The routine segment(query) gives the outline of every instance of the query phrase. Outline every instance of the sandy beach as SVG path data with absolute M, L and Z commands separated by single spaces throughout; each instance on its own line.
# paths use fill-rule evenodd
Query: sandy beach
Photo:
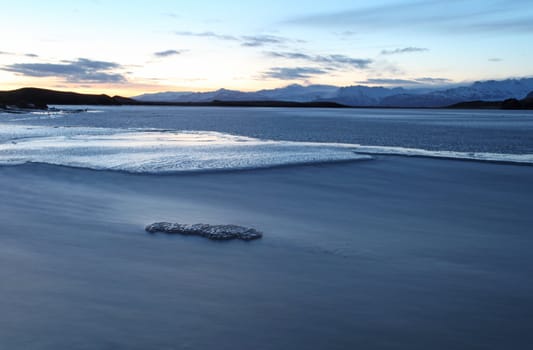
M 311 349 L 503 349 L 522 348 L 533 342 L 530 327 L 533 321 L 533 275 L 531 202 L 533 167 L 432 159 L 380 156 L 371 161 L 234 172 L 175 175 L 137 175 L 35 164 L 0 167 L 0 311 L 0 349 L 213 349 Z M 254 227 L 264 232 L 262 240 L 250 242 L 214 242 L 198 237 L 151 235 L 144 232 L 144 225 L 161 220 L 189 223 L 231 223 Z

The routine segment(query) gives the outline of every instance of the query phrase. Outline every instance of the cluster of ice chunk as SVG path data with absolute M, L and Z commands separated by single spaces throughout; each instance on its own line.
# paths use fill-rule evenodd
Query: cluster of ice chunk
M 150 233 L 155 233 L 159 232 L 171 234 L 198 235 L 213 240 L 229 240 L 233 239 L 250 240 L 258 239 L 262 237 L 262 233 L 254 229 L 236 225 L 223 225 L 197 224 L 186 224 L 163 222 L 158 222 L 146 226 L 145 230 Z

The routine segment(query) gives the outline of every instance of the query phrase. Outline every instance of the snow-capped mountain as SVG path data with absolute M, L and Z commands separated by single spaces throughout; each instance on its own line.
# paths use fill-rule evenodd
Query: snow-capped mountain
M 182 96 L 186 96 L 194 93 L 192 92 L 184 92 L 166 91 L 168 92 L 147 93 L 134 97 L 135 100 L 146 102 L 160 102 L 179 101 Z
M 237 90 L 219 89 L 219 90 L 207 92 L 169 92 L 146 94 L 134 97 L 137 100 L 147 102 L 210 102 L 215 100 L 226 101 L 242 101 L 258 99 L 258 100 L 262 100 L 261 96 L 256 96 L 257 93 L 242 92 Z
M 246 92 L 224 89 L 208 92 L 166 92 L 140 95 L 133 98 L 137 100 L 147 102 L 196 102 L 227 101 L 290 101 L 299 102 L 330 101 L 352 106 L 414 107 L 443 107 L 461 102 L 478 100 L 491 101 L 505 100 L 510 98 L 523 99 L 533 90 L 533 78 L 523 78 L 521 79 L 510 79 L 498 81 L 494 80 L 478 82 L 469 85 L 447 89 L 423 90 L 412 90 L 399 87 L 394 88 L 382 87 L 357 86 L 339 87 L 327 85 L 315 85 L 305 86 L 294 84 L 282 88 L 261 90 L 253 92 Z
M 224 101 L 247 101 L 272 100 L 302 102 L 309 102 L 325 98 L 334 98 L 339 87 L 324 85 L 315 85 L 305 86 L 294 84 L 283 88 L 273 89 L 267 89 L 254 92 L 243 92 L 234 90 L 220 89 L 215 91 L 205 92 L 169 92 L 146 94 L 134 97 L 136 100 L 148 102 L 210 102 L 215 100 Z
M 405 93 L 407 90 L 400 88 L 371 87 L 359 85 L 357 86 L 352 86 L 339 88 L 336 95 L 329 100 L 339 103 L 352 106 L 379 106 L 384 98 L 395 95 Z
M 296 84 L 293 84 L 283 88 L 265 90 L 261 90 L 256 93 L 265 97 L 269 100 L 278 100 L 300 102 L 309 102 L 324 99 L 332 100 L 335 97 L 339 89 L 338 87 L 329 85 L 316 85 L 304 86 Z
M 511 98 L 522 99 L 533 90 L 533 78 L 525 78 L 521 79 L 511 79 L 499 81 L 492 80 L 490 81 L 476 82 L 468 86 L 459 87 L 450 89 L 438 90 L 423 94 L 413 94 L 407 93 L 385 97 L 379 105 L 384 106 L 407 107 L 443 107 L 461 102 L 482 100 L 483 101 L 497 101 Z

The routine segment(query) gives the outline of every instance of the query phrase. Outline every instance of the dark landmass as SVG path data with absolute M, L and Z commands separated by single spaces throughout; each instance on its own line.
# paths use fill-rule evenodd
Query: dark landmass
M 57 91 L 37 88 L 24 88 L 16 90 L 0 92 L 0 109 L 11 111 L 30 109 L 47 110 L 49 105 L 131 105 L 154 106 L 197 106 L 238 107 L 282 107 L 335 108 L 346 108 L 347 106 L 333 102 L 303 102 L 281 101 L 225 101 L 215 100 L 208 102 L 161 102 L 153 101 L 147 102 L 119 96 L 115 96 L 111 97 L 107 95 L 85 94 L 70 92 Z
M 221 225 L 199 224 L 192 224 L 194 225 L 185 224 L 162 222 L 158 222 L 146 226 L 145 230 L 150 233 L 155 233 L 159 232 L 163 233 L 172 234 L 195 235 L 207 238 L 213 240 L 229 240 L 233 239 L 250 240 L 258 239 L 262 237 L 262 233 L 252 228 L 234 225 Z
M 451 105 L 447 108 L 468 109 L 503 109 L 512 110 L 533 109 L 533 92 L 531 92 L 525 98 L 521 100 L 515 99 L 507 99 L 503 101 L 475 101 L 463 102 Z
M 118 96 L 111 97 L 104 94 L 99 95 L 93 94 L 83 94 L 71 92 L 67 92 L 35 88 L 23 88 L 10 91 L 0 91 L 0 108 L 6 109 L 10 108 L 29 109 L 40 109 L 44 110 L 48 109 L 48 105 L 119 105 L 131 103 L 136 103 L 131 99 Z
M 417 104 L 416 98 L 409 106 L 399 106 L 395 107 L 379 105 L 348 105 L 326 100 L 304 102 L 277 100 L 221 100 L 186 102 L 146 101 L 142 101 L 120 96 L 110 96 L 103 94 L 85 94 L 34 88 L 23 88 L 18 90 L 6 91 L 0 91 L 0 110 L 17 113 L 29 110 L 48 110 L 48 105 L 117 105 L 160 106 L 221 107 L 259 107 L 314 108 L 432 108 L 423 103 Z M 444 108 L 489 109 L 533 109 L 533 91 L 527 97 L 521 100 L 515 99 L 507 99 L 503 101 L 476 101 L 462 102 L 450 105 Z

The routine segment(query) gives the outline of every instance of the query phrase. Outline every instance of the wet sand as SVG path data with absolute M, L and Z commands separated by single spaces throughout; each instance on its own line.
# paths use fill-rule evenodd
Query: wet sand
M 373 161 L 222 173 L 154 176 L 67 168 L 35 164 L 0 168 L 0 349 L 504 349 L 525 348 L 533 342 L 533 262 L 532 167 L 458 161 L 382 156 Z M 250 242 L 213 242 L 203 238 L 146 234 L 144 225 L 157 221 L 176 221 L 186 223 L 236 224 L 254 227 L 264 232 L 262 240 Z

